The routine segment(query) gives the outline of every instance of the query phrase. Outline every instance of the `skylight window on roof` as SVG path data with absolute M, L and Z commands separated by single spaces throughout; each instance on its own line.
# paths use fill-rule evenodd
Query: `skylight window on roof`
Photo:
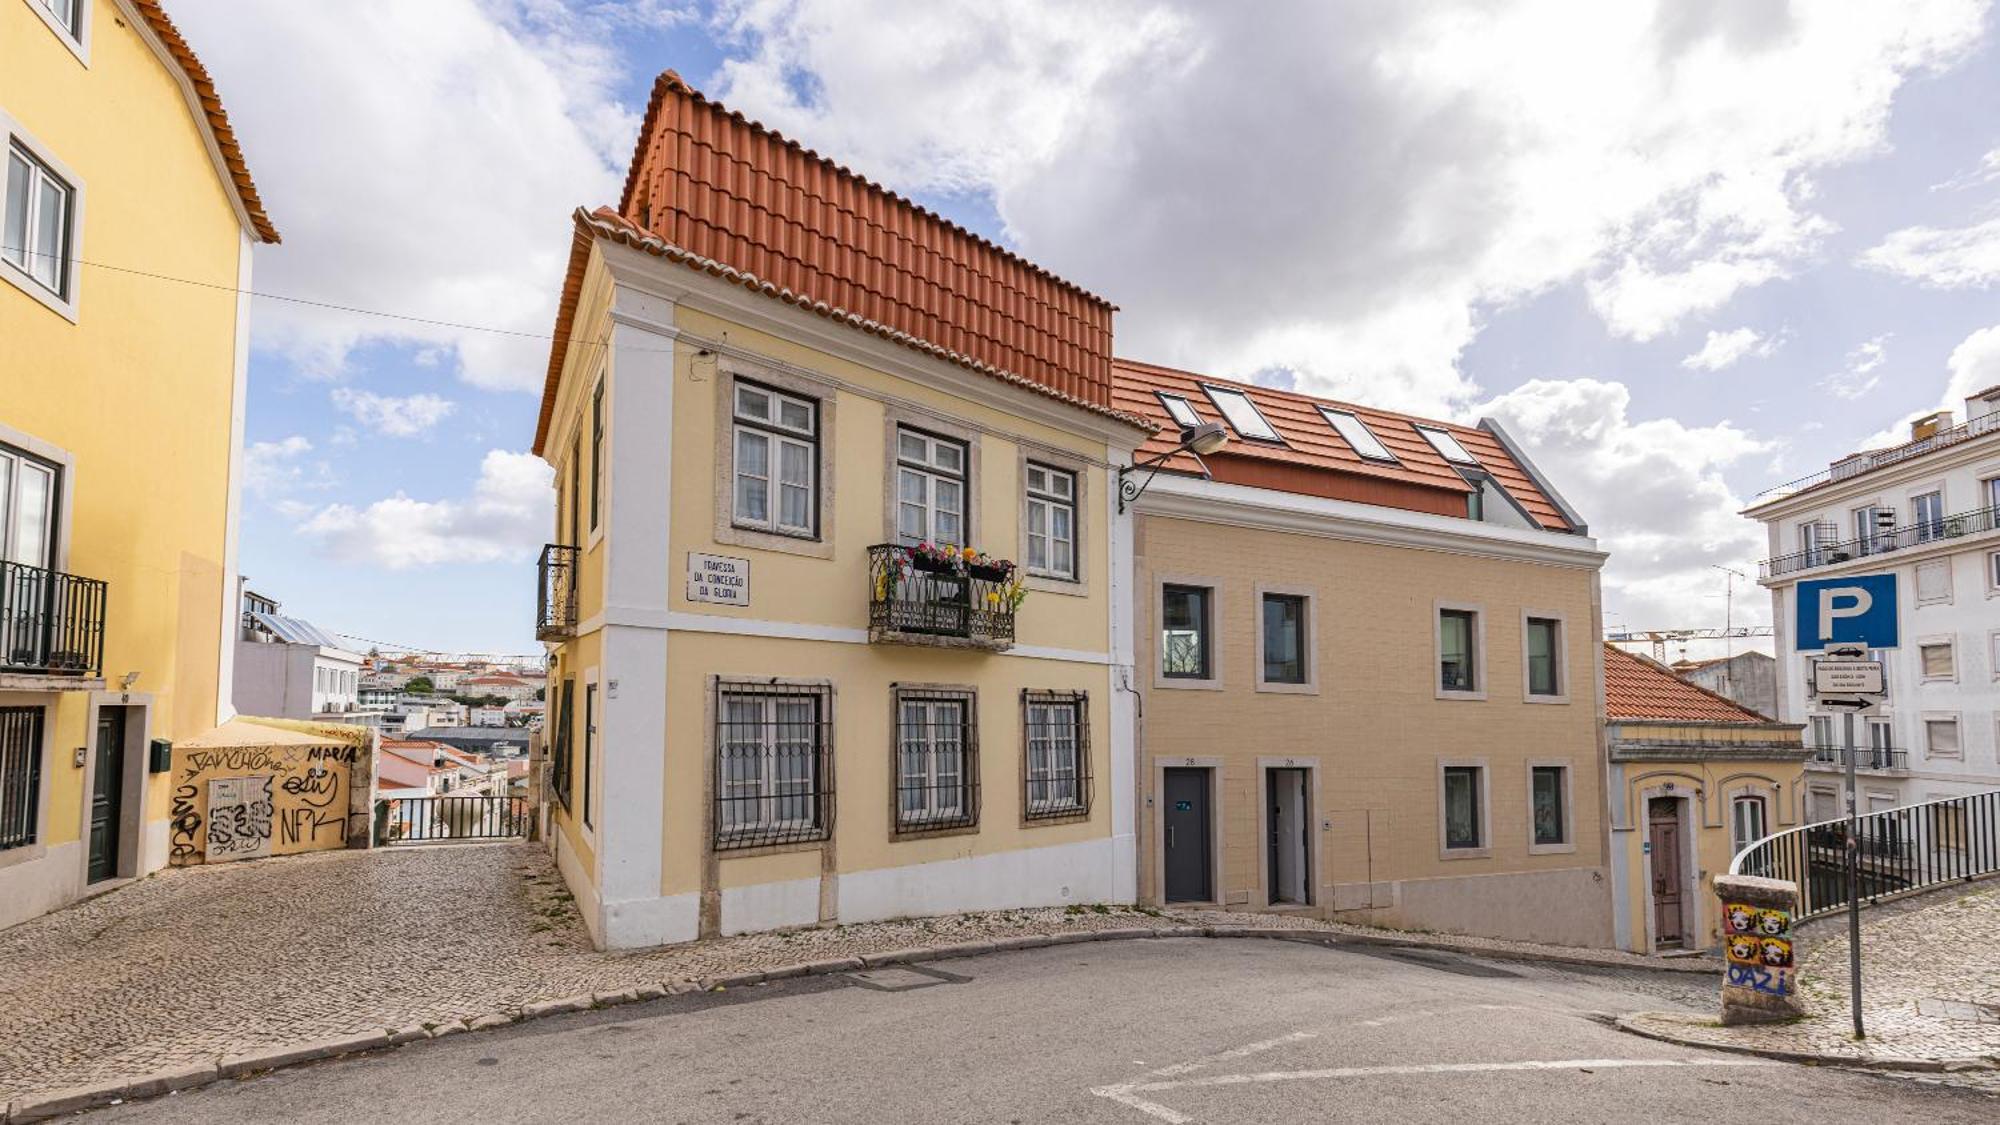
M 1158 396 L 1167 411 L 1177 425 L 1183 429 L 1193 428 L 1202 424 L 1202 419 L 1188 400 L 1180 395 L 1158 392 Z
M 1320 411 L 1325 419 L 1348 443 L 1361 456 L 1368 459 L 1394 463 L 1398 460 L 1357 415 L 1351 412 L 1333 409 L 1321 406 Z
M 1241 391 L 1202 384 L 1203 390 L 1238 434 L 1246 439 L 1282 443 L 1284 439 L 1263 416 L 1249 397 Z
M 1429 442 L 1436 451 L 1448 461 L 1458 464 L 1479 465 L 1479 461 L 1462 446 L 1452 434 L 1444 430 L 1419 425 L 1414 428 Z

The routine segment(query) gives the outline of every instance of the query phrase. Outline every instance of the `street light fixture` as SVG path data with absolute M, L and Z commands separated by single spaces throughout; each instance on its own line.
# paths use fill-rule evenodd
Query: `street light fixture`
M 1209 422 L 1181 429 L 1179 443 L 1174 448 L 1118 469 L 1119 499 L 1118 510 L 1122 513 L 1143 494 L 1166 461 L 1182 452 L 1189 453 L 1200 467 L 1202 479 L 1212 479 L 1212 475 L 1202 458 L 1203 454 L 1212 454 L 1223 448 L 1229 441 L 1228 431 L 1221 423 Z M 1148 470 L 1143 479 L 1131 475 L 1140 470 Z

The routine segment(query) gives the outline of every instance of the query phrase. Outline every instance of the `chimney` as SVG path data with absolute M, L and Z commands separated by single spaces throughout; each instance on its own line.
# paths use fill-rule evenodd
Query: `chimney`
M 1954 414 L 1948 410 L 1933 413 L 1914 420 L 1911 425 L 1911 442 L 1922 441 L 1934 437 L 1940 430 L 1951 426 Z

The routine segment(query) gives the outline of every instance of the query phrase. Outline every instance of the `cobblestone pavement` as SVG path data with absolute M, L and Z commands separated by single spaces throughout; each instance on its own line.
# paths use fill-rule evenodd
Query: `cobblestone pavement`
M 595 952 L 543 850 L 519 843 L 337 852 L 173 870 L 0 933 L 0 1103 L 11 1097 L 126 1079 L 251 1051 L 470 1018 L 548 1000 L 667 984 L 877 952 L 1037 934 L 1186 925 L 1316 929 L 1364 939 L 1419 942 L 1500 956 L 1552 955 L 1612 967 L 1669 967 L 1631 955 L 1432 935 L 1403 935 L 1300 918 L 1206 912 L 1177 917 L 1130 910 L 1089 908 L 1023 910 L 746 936 L 645 951 Z
M 1805 1019 L 1781 1026 L 1722 1028 L 1711 1019 L 1655 1014 L 1629 1021 L 1639 1030 L 1667 1035 L 1685 1043 L 1803 1054 L 1882 1065 L 1894 1062 L 1958 1067 L 2000 1067 L 2000 888 L 1988 883 L 1966 892 L 1926 895 L 1864 911 L 1862 933 L 1865 1041 L 1853 1040 L 1849 1010 L 1849 949 L 1844 916 L 1811 922 L 1803 931 L 1800 992 L 1809 1013 Z M 2000 1089 L 2000 1069 L 1963 1074 L 1957 1081 Z

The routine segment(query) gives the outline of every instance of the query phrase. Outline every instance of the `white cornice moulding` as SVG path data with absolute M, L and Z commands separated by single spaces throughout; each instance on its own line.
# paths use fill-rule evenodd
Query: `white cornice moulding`
M 1517 530 L 1450 517 L 1164 474 L 1155 479 L 1135 507 L 1142 514 L 1400 547 L 1595 570 L 1600 569 L 1608 556 L 1591 538 L 1554 532 Z
M 1849 501 L 1896 489 L 1909 483 L 1944 474 L 1991 457 L 2000 449 L 2000 427 L 1987 433 L 1889 465 L 1862 471 L 1837 483 L 1830 483 L 1749 505 L 1740 514 L 1763 523 L 1779 522 L 1823 507 L 1838 507 Z
M 1147 439 L 1138 429 L 959 365 L 915 352 L 908 347 L 690 268 L 684 264 L 600 238 L 598 242 L 613 281 L 878 371 L 950 393 L 983 406 L 1106 443 L 1128 455 Z M 770 358 L 735 348 L 745 357 L 767 362 Z
M 730 616 L 683 611 L 672 611 L 666 614 L 666 627 L 674 631 L 868 645 L 872 643 L 867 629 Z M 1040 659 L 1104 665 L 1111 663 L 1108 653 L 1037 646 L 1018 645 L 991 655 L 1004 658 Z

